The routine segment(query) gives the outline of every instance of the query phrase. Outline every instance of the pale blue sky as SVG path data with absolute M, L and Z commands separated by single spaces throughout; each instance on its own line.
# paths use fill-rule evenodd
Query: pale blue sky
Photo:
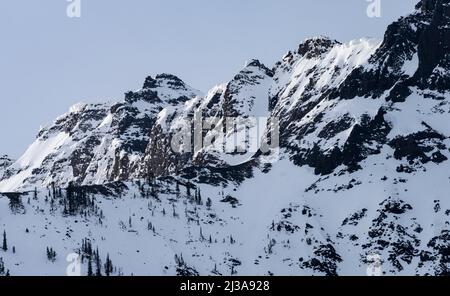
M 419 0 L 382 0 L 382 18 L 367 18 L 366 11 L 368 2 L 364 0 L 130 0 L 81 0 L 81 19 L 71 19 L 66 16 L 67 0 L 1 0 L 0 5 L 0 140 L 0 153 L 18 157 L 34 139 L 40 125 L 51 123 L 56 116 L 66 112 L 71 105 L 78 102 L 95 102 L 105 100 L 120 100 L 124 91 L 140 88 L 145 76 L 165 72 L 175 74 L 196 88 L 205 91 L 216 84 L 227 81 L 244 65 L 246 60 L 256 57 L 271 67 L 287 51 L 295 48 L 304 38 L 319 35 L 326 35 L 341 41 L 347 41 L 361 37 L 382 37 L 386 26 L 395 19 L 410 12 Z

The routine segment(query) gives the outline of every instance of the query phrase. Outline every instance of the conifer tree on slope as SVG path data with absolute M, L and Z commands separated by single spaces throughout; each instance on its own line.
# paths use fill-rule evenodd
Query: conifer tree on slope
M 7 242 L 6 232 L 4 229 L 3 235 L 3 239 L 2 248 L 4 252 L 5 250 L 5 253 L 8 249 Z

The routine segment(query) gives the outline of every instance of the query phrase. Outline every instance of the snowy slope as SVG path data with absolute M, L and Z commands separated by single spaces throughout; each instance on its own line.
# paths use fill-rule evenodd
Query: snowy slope
M 176 265 L 175 255 L 182 256 L 193 274 L 211 275 L 215 274 L 260 275 L 331 275 L 336 274 L 365 275 L 367 266 L 365 262 L 366 254 L 377 253 L 383 258 L 382 270 L 387 274 L 438 274 L 447 242 L 450 207 L 445 191 L 435 190 L 436 186 L 449 181 L 448 170 L 431 165 L 428 172 L 422 172 L 407 178 L 406 183 L 397 176 L 386 173 L 395 168 L 379 164 L 385 158 L 377 156 L 366 162 L 373 170 L 322 182 L 312 191 L 300 190 L 317 181 L 317 176 L 310 169 L 297 167 L 287 160 L 275 163 L 270 173 L 257 173 L 238 188 L 230 187 L 224 189 L 207 185 L 199 185 L 203 203 L 198 204 L 188 197 L 186 187 L 182 185 L 178 194 L 174 182 L 165 180 L 156 181 L 157 192 L 156 197 L 148 185 L 126 184 L 130 188 L 113 197 L 95 196 L 95 211 L 89 208 L 81 215 L 65 215 L 57 197 L 52 207 L 51 193 L 44 191 L 35 200 L 33 191 L 22 198 L 23 205 L 19 207 L 5 197 L 1 199 L 0 230 L 6 229 L 10 248 L 15 247 L 15 254 L 11 250 L 0 253 L 12 275 L 64 275 L 67 265 L 64 257 L 73 252 L 80 253 L 83 238 L 88 238 L 94 247 L 98 246 L 103 263 L 108 253 L 117 269 L 116 274 L 171 275 L 183 274 L 185 267 Z M 49 246 L 57 252 L 56 262 L 46 259 L 45 250 Z M 234 207 L 229 203 L 221 202 L 228 195 L 239 198 L 239 204 Z M 87 274 L 86 253 L 81 274 Z M 210 208 L 205 204 L 208 197 L 213 201 Z M 432 241 L 438 241 L 439 245 L 433 246 Z M 432 198 L 423 198 L 432 192 Z M 342 184 L 346 189 L 337 190 Z M 355 184 L 351 190 L 347 184 Z M 387 175 L 387 181 L 380 181 Z

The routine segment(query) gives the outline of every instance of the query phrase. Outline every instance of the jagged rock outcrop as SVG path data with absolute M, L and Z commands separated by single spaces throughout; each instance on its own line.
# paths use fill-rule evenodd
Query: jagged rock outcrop
M 8 157 L 10 156 L 4 155 L 0 157 L 0 181 L 8 176 L 4 176 L 4 173 L 7 168 L 13 163 L 13 160 Z
M 280 146 L 295 164 L 312 166 L 317 174 L 326 176 L 342 166 L 351 172 L 361 168 L 360 163 L 369 156 L 378 154 L 387 145 L 393 146 L 400 141 L 396 137 L 409 137 L 398 131 L 389 119 L 400 109 L 410 106 L 399 104 L 417 96 L 434 99 L 436 104 L 425 107 L 435 114 L 444 114 L 446 106 L 445 94 L 449 89 L 449 3 L 445 0 L 421 2 L 414 13 L 400 19 L 389 26 L 382 41 L 363 39 L 344 44 L 326 37 L 311 38 L 302 43 L 295 52 L 288 52 L 272 70 L 256 60 L 252 60 L 228 83 L 215 87 L 205 96 L 201 96 L 180 79 L 170 74 L 160 74 L 154 78 L 147 77 L 141 90 L 126 93 L 124 101 L 119 103 L 79 106 L 56 121 L 54 125 L 40 132 L 36 146 L 50 146 L 57 151 L 46 151 L 38 163 L 16 164 L 6 170 L 13 180 L 7 183 L 10 188 L 39 181 L 48 184 L 52 182 L 63 183 L 72 178 L 76 183 L 85 184 L 178 174 L 186 170 L 192 172 L 216 169 L 234 171 L 233 167 L 247 162 L 249 168 L 258 162 L 258 153 L 240 155 L 218 151 L 211 145 L 195 147 L 194 139 L 187 139 L 182 153 L 172 148 L 173 136 L 183 131 L 190 132 L 193 127 L 194 114 L 219 118 L 212 126 L 220 126 L 226 130 L 226 117 L 244 117 L 266 116 L 280 120 Z M 447 159 L 445 149 L 438 149 L 430 158 L 443 162 Z M 414 124 L 429 130 L 436 128 L 424 117 Z M 58 156 L 65 145 L 58 146 L 61 141 L 80 143 Z M 443 135 L 438 146 L 446 148 L 445 140 L 448 135 L 441 131 L 435 131 Z M 214 139 L 215 131 L 203 130 L 203 136 Z M 231 134 L 224 134 L 219 141 L 225 141 Z M 252 175 L 248 170 L 245 175 Z
M 392 131 L 392 123 L 387 119 L 396 108 L 409 107 L 393 104 L 404 102 L 409 97 L 414 98 L 418 96 L 443 100 L 446 92 L 450 90 L 448 57 L 450 50 L 447 44 L 449 23 L 447 1 L 424 2 L 423 9 L 400 19 L 389 26 L 381 44 L 370 43 L 343 45 L 330 40 L 314 39 L 301 46 L 300 56 L 289 53 L 277 67 L 275 76 L 299 77 L 293 74 L 306 75 L 300 80 L 302 84 L 294 83 L 281 90 L 274 88 L 272 99 L 276 104 L 274 108 L 273 116 L 280 116 L 282 133 L 281 144 L 290 152 L 295 163 L 313 167 L 318 174 L 329 174 L 343 164 L 351 171 L 359 168 L 358 164 L 369 155 L 379 153 L 381 148 L 396 136 Z M 355 51 L 346 61 L 346 69 L 341 69 L 339 64 L 333 67 L 335 52 L 347 52 Z M 325 59 L 328 63 L 323 70 L 309 59 L 318 55 L 320 63 Z M 433 107 L 435 113 L 444 112 L 438 107 L 445 104 L 436 102 Z M 440 152 L 434 157 L 443 162 L 447 157 Z M 416 120 L 415 125 L 422 126 L 422 122 Z M 448 137 L 448 133 L 442 137 L 441 141 Z M 352 109 L 358 105 L 366 107 Z M 424 117 L 425 126 L 427 121 Z
M 162 74 L 155 78 L 147 77 L 142 90 L 126 92 L 124 101 L 116 103 L 92 104 L 78 104 L 72 107 L 68 113 L 60 117 L 50 126 L 42 129 L 39 133 L 36 140 L 28 149 L 22 157 L 6 169 L 5 173 L 12 176 L 0 183 L 1 190 L 5 191 L 34 186 L 47 186 L 54 183 L 60 186 L 67 186 L 70 182 L 81 185 L 103 184 L 108 182 L 128 180 L 141 177 L 141 163 L 150 140 L 150 134 L 157 120 L 159 114 L 165 107 L 180 105 L 202 93 L 186 85 L 178 78 L 172 75 Z
M 147 148 L 145 160 L 146 174 L 153 174 L 157 176 L 184 173 L 190 177 L 205 182 L 210 181 L 217 184 L 220 180 L 224 182 L 241 180 L 247 176 L 251 176 L 251 164 L 233 168 L 233 165 L 237 165 L 251 160 L 253 154 L 249 155 L 242 161 L 238 161 L 232 164 L 227 163 L 224 159 L 224 152 L 213 150 L 207 145 L 201 145 L 198 150 L 194 145 L 194 139 L 188 139 L 184 146 L 190 148 L 183 151 L 174 151 L 172 145 L 173 135 L 184 131 L 190 134 L 194 126 L 194 115 L 199 114 L 205 118 L 216 118 L 211 128 L 203 131 L 204 139 L 200 139 L 201 143 L 207 142 L 208 137 L 214 137 L 214 125 L 220 126 L 226 129 L 226 118 L 235 117 L 249 118 L 248 117 L 268 116 L 269 112 L 268 108 L 269 102 L 268 90 L 272 81 L 273 72 L 257 60 L 252 60 L 228 83 L 214 88 L 205 97 L 192 100 L 189 104 L 175 108 L 167 108 L 161 112 L 158 123 L 152 131 L 150 144 Z M 218 145 L 224 144 L 226 134 L 217 140 L 223 140 Z M 243 167 L 247 168 L 243 172 L 239 172 Z

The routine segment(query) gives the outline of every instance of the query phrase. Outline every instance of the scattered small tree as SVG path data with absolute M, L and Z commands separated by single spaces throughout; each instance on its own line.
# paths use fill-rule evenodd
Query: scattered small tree
M 100 256 L 99 254 L 98 247 L 95 253 L 96 269 L 96 275 L 97 277 L 102 276 L 101 271 L 101 265 Z
M 176 197 L 179 198 L 180 196 L 180 189 L 178 181 L 176 183 L 175 193 L 176 191 Z
M 92 259 L 90 256 L 88 259 L 88 269 L 87 276 L 88 276 L 92 277 L 93 275 L 92 263 Z
M 57 255 L 55 250 L 51 247 L 47 247 L 46 251 L 47 259 L 52 262 L 55 262 L 56 261 L 56 257 Z
M 209 209 L 211 209 L 212 205 L 212 201 L 208 196 L 206 203 L 206 207 Z
M 5 250 L 5 253 L 8 249 L 7 240 L 6 232 L 4 229 L 3 235 L 3 239 L 2 248 L 4 252 Z
M 110 276 L 112 274 L 113 270 L 113 265 L 111 260 L 110 259 L 109 254 L 107 254 L 106 262 L 104 266 L 106 276 Z
M 10 276 L 10 274 L 9 270 L 7 270 L 3 261 L 3 258 L 0 257 L 0 276 Z
M 188 198 L 191 198 L 191 184 L 189 180 L 186 185 L 186 189 L 187 191 L 186 193 Z
M 4 275 L 5 273 L 5 266 L 3 260 L 4 259 L 0 257 L 0 276 Z

